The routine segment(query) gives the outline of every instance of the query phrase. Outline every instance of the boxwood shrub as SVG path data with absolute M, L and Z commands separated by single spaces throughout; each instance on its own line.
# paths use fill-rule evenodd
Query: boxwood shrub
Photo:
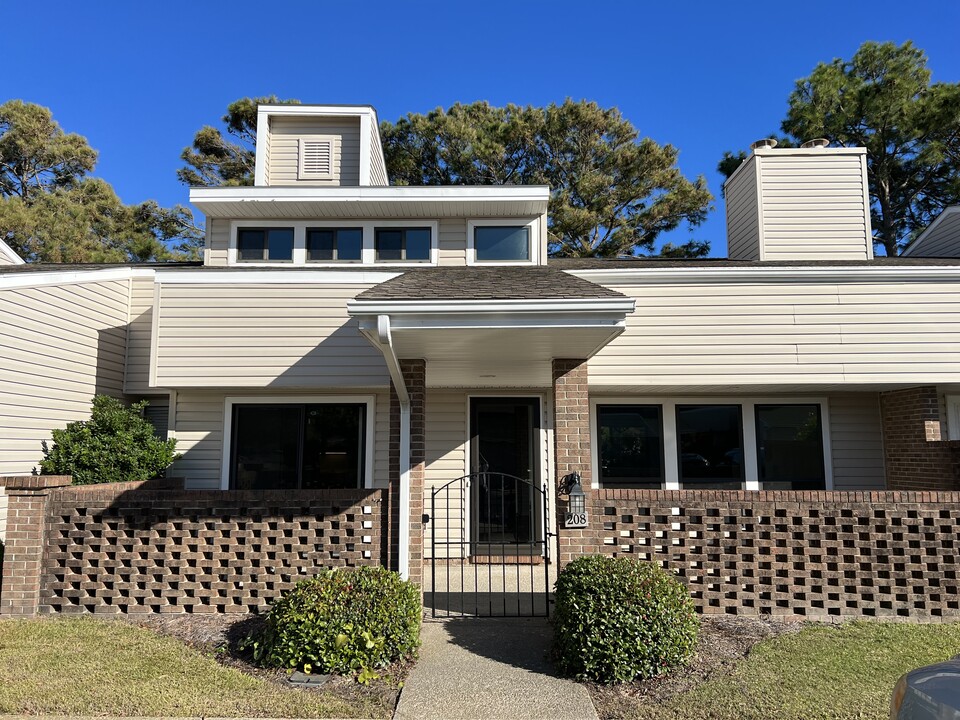
M 362 681 L 376 676 L 375 669 L 412 654 L 418 646 L 422 612 L 420 590 L 415 584 L 401 579 L 399 575 L 383 567 L 364 567 L 325 570 L 313 578 L 302 580 L 273 603 L 260 632 L 249 640 L 256 660 L 266 665 L 318 673 L 357 674 Z
M 582 556 L 568 564 L 559 574 L 556 586 L 555 645 L 559 670 L 582 680 L 593 680 L 605 683 L 623 682 L 660 675 L 685 663 L 694 652 L 700 624 L 687 588 L 671 574 L 655 565 L 624 557 Z

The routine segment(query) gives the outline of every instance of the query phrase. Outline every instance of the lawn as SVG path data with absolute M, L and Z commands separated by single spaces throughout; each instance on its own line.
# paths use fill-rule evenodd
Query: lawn
M 328 691 L 291 688 L 223 666 L 209 655 L 191 648 L 176 639 L 125 622 L 92 618 L 52 618 L 37 620 L 0 620 L 0 714 L 40 714 L 69 715 L 311 717 L 385 717 L 390 713 L 359 696 L 348 699 Z
M 960 654 L 960 624 L 916 624 L 855 622 L 841 625 L 809 625 L 797 633 L 783 634 L 756 644 L 746 658 L 720 670 L 701 682 L 690 683 L 668 698 L 644 691 L 643 682 L 619 688 L 593 689 L 601 717 L 646 720 L 708 719 L 713 720 L 888 720 L 890 695 L 898 676 L 908 670 Z

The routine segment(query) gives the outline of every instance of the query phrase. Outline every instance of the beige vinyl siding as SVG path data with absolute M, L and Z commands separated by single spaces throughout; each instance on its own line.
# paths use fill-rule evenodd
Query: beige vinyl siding
M 229 219 L 211 218 L 209 235 L 206 239 L 207 249 L 205 264 L 209 266 L 224 266 L 228 265 L 230 243 L 231 223 Z
M 727 228 L 727 254 L 729 258 L 741 260 L 758 260 L 760 251 L 759 228 L 759 198 L 757 192 L 757 156 L 751 156 L 745 160 L 743 164 L 725 186 L 725 193 Z
M 769 261 L 792 259 L 866 259 L 870 257 L 869 219 L 866 215 L 863 156 L 854 154 L 825 153 L 812 155 L 780 155 L 762 156 L 760 165 L 763 259 Z
M 831 394 L 828 402 L 834 486 L 836 490 L 876 490 L 885 488 L 885 477 L 879 395 L 875 393 Z
M 275 186 L 296 185 L 335 186 L 359 186 L 360 148 L 360 117 L 272 117 L 270 121 L 270 162 L 267 168 L 267 185 Z M 298 177 L 299 147 L 299 138 L 318 135 L 335 137 L 333 163 L 333 178 L 328 180 L 303 180 Z
M 758 386 L 869 383 L 960 383 L 960 332 L 953 330 L 960 321 L 960 294 L 955 283 L 939 281 L 907 282 L 678 283 L 606 281 L 602 284 L 637 299 L 637 310 L 626 318 L 626 330 L 590 360 L 591 385 L 652 387 Z
M 170 435 L 177 438 L 177 449 L 183 457 L 176 462 L 169 474 L 185 478 L 185 486 L 190 489 L 214 489 L 220 487 L 223 458 L 223 446 L 224 410 L 227 397 L 242 394 L 235 392 L 224 392 L 212 393 L 187 391 L 176 393 L 174 414 L 174 427 Z M 365 393 L 375 395 L 374 420 L 374 487 L 388 487 L 389 459 L 389 430 L 390 412 L 388 391 L 384 389 Z M 291 402 L 304 402 L 306 396 L 291 396 Z M 324 397 L 320 394 L 308 397 Z M 241 393 L 246 397 L 252 393 Z
M 439 236 L 438 240 L 439 260 L 439 266 L 466 266 L 466 245 L 467 241 L 466 230 L 466 220 L 462 218 L 444 218 L 439 221 Z
M 2 252 L 0 252 L 0 266 L 7 266 L 16 264 L 13 259 L 8 257 Z
M 199 387 L 300 388 L 308 389 L 388 386 L 389 377 L 382 357 L 359 332 L 357 322 L 347 316 L 346 303 L 371 284 L 305 284 L 225 285 L 161 284 L 156 363 L 156 386 L 176 388 Z
M 52 430 L 88 417 L 92 398 L 99 393 L 121 396 L 122 392 L 128 316 L 129 281 L 121 280 L 2 290 L 0 296 L 0 380 L 0 474 L 30 473 L 42 457 L 41 442 L 49 439 Z
M 153 320 L 154 284 L 153 277 L 135 277 L 131 280 L 130 305 L 130 321 L 127 336 L 127 348 L 124 387 L 126 394 L 142 394 L 152 392 L 149 383 L 150 348 Z
M 915 252 L 908 252 L 903 254 L 913 257 L 960 257 L 960 211 L 954 211 L 940 221 L 924 240 Z
M 373 186 L 388 186 L 389 184 L 381 142 L 379 135 L 378 129 L 375 122 L 370 121 L 370 184 Z

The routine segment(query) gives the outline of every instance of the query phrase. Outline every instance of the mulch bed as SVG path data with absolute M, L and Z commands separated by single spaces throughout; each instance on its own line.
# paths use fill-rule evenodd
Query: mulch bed
M 617 685 L 586 684 L 601 720 L 608 720 L 636 715 L 638 707 L 657 704 L 688 691 L 712 677 L 729 673 L 738 662 L 746 657 L 754 645 L 763 640 L 785 634 L 798 632 L 806 623 L 770 619 L 761 617 L 727 616 L 706 616 L 701 618 L 701 629 L 696 653 L 688 665 L 667 675 L 652 679 Z
M 247 674 L 283 687 L 304 692 L 329 692 L 351 703 L 372 703 L 382 708 L 386 717 L 390 717 L 394 711 L 403 682 L 413 662 L 397 663 L 379 671 L 380 679 L 361 686 L 354 678 L 334 675 L 323 686 L 312 688 L 291 685 L 287 680 L 288 674 L 283 670 L 263 668 L 254 663 L 251 653 L 240 649 L 240 643 L 263 624 L 264 616 L 241 614 L 145 614 L 136 616 L 116 616 L 131 623 L 177 639 L 222 664 Z

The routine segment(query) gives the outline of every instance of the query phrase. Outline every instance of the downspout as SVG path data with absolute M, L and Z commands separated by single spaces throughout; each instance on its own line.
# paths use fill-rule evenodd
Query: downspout
M 388 315 L 377 315 L 377 345 L 384 358 L 398 398 L 400 410 L 399 465 L 399 573 L 404 580 L 408 579 L 409 573 L 410 519 L 410 444 L 411 412 L 410 397 L 399 364 L 392 341 L 390 319 Z

